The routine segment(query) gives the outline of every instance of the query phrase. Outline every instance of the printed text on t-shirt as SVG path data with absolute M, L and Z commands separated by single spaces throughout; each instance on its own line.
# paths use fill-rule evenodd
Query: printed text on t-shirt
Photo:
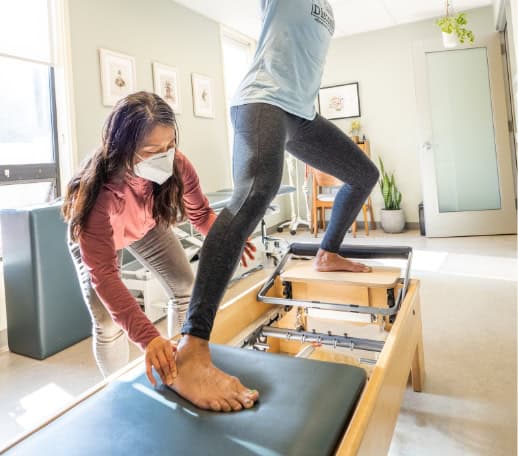
M 326 27 L 330 34 L 333 35 L 335 28 L 335 22 L 332 11 L 326 0 L 325 2 L 325 6 L 321 6 L 320 4 L 314 3 L 312 5 L 312 9 L 311 13 L 315 20 L 321 24 Z

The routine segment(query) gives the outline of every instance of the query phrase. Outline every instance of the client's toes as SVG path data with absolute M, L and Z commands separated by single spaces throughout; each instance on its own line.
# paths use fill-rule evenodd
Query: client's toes
M 210 408 L 212 411 L 219 412 L 221 411 L 221 407 L 220 402 L 216 400 L 212 400 L 210 403 Z
M 252 408 L 254 404 L 257 400 L 259 396 L 258 392 L 255 390 L 244 390 L 239 394 L 238 399 L 240 403 L 241 403 L 244 408 Z
M 231 399 L 227 401 L 229 402 L 229 403 L 232 408 L 233 411 L 237 411 L 242 410 L 243 406 L 242 407 L 241 403 L 234 399 Z
M 232 410 L 232 408 L 229 402 L 230 401 L 224 400 L 226 399 L 221 399 L 220 401 L 221 411 L 226 412 L 231 412 Z

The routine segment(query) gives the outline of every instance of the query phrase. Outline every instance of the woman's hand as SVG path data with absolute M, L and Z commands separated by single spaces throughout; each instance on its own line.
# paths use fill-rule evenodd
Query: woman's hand
M 173 342 L 161 336 L 156 336 L 147 346 L 145 352 L 146 375 L 153 386 L 156 386 L 156 380 L 152 372 L 152 368 L 153 366 L 158 373 L 162 382 L 166 385 L 172 385 L 177 374 L 176 363 L 175 359 L 177 347 Z
M 252 242 L 251 238 L 248 238 L 247 242 L 246 242 L 244 251 L 241 257 L 241 264 L 245 267 L 249 266 L 248 265 L 247 261 L 247 257 L 251 260 L 255 259 L 255 257 L 254 252 L 257 250 L 255 245 Z

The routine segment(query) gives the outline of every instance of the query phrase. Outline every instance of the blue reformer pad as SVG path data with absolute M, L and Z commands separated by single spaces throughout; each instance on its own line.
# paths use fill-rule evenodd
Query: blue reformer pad
M 364 370 L 353 366 L 301 359 L 255 351 L 212 345 L 211 350 L 214 363 L 228 373 L 239 377 L 243 384 L 260 392 L 260 400 L 252 409 L 233 413 L 218 413 L 199 410 L 166 387 L 153 388 L 145 375 L 143 366 L 134 369 L 24 440 L 6 453 L 11 455 L 122 456 L 208 455 L 221 456 L 251 455 L 274 456 L 280 455 L 313 456 L 332 455 L 346 429 L 366 380 Z

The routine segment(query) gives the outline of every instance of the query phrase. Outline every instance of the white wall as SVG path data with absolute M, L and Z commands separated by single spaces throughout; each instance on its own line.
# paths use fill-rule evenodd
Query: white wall
M 513 64 L 513 68 L 514 74 L 512 75 L 513 79 L 515 106 L 515 131 L 518 136 L 518 2 L 516 0 L 512 0 L 508 2 L 508 8 L 510 11 L 510 17 L 508 17 L 508 24 L 511 38 L 513 43 L 514 59 L 512 59 Z M 517 135 L 516 141 L 518 147 L 518 137 Z
M 403 196 L 402 206 L 405 212 L 407 222 L 418 222 L 417 206 L 422 199 L 418 161 L 417 121 L 412 46 L 415 41 L 436 38 L 440 32 L 432 19 L 425 21 L 333 40 L 325 69 L 322 86 L 359 81 L 361 112 L 361 121 L 364 131 L 371 142 L 372 159 L 377 163 L 377 157 L 382 156 L 388 170 L 394 170 Z M 469 23 L 475 34 L 487 34 L 495 31 L 492 6 L 467 12 Z M 375 209 L 375 218 L 379 221 L 379 210 L 383 205 L 378 186 L 373 191 L 373 202 Z M 351 119 L 335 121 L 338 126 L 348 133 Z
M 3 268 L 3 264 L 0 260 L 0 332 L 5 330 L 7 327 L 6 313 L 5 302 L 5 290 L 4 285 Z M 0 349 L 2 348 L 0 345 Z
M 69 0 L 71 44 L 78 151 L 80 161 L 99 145 L 102 124 L 112 108 L 102 106 L 98 49 L 104 48 L 134 56 L 136 61 L 137 90 L 153 91 L 152 61 L 157 61 L 177 68 L 179 72 L 182 113 L 178 115 L 180 130 L 180 147 L 195 165 L 205 191 L 212 191 L 230 186 L 230 170 L 225 113 L 222 59 L 219 24 L 168 0 L 143 1 L 139 0 Z M 193 113 L 191 81 L 191 73 L 203 74 L 212 78 L 216 111 L 215 119 L 196 118 Z

